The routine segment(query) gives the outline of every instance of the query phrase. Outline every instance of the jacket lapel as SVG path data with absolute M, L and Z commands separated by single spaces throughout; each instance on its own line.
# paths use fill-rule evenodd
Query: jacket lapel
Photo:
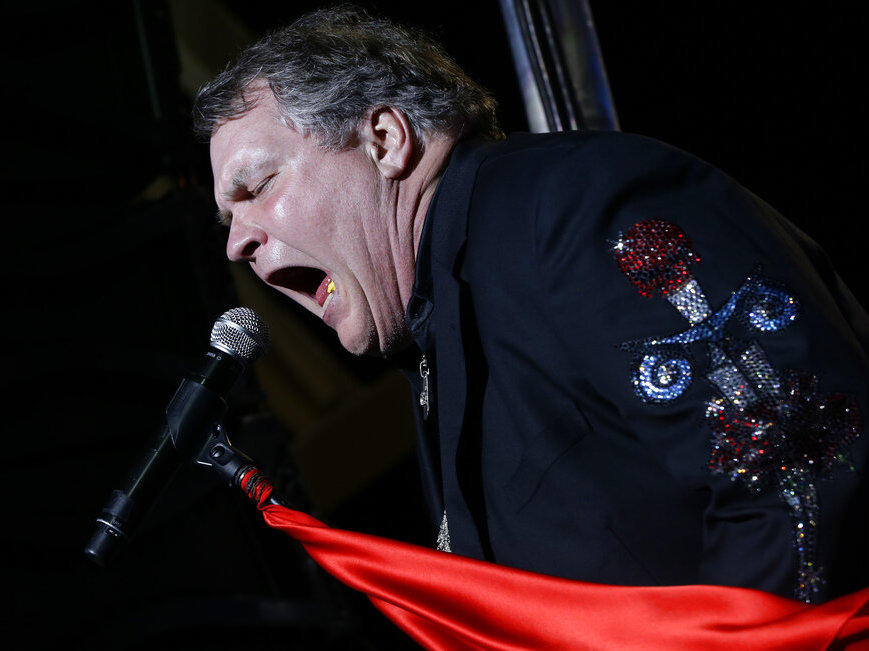
M 437 379 L 436 396 L 439 430 L 444 504 L 448 519 L 453 551 L 462 555 L 483 558 L 483 552 L 480 537 L 467 504 L 461 492 L 456 469 L 457 452 L 465 418 L 467 393 L 467 373 L 461 325 L 461 287 L 458 278 L 460 255 L 467 237 L 469 207 L 477 171 L 489 148 L 483 144 L 470 142 L 457 145 L 443 178 L 433 223 L 432 238 L 432 275 L 434 290 L 434 311 L 432 316 L 435 326 Z

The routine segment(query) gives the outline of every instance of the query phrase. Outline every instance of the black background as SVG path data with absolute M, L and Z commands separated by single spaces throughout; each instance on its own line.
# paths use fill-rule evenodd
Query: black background
M 4 349 L 3 572 L 12 607 L 4 610 L 4 629 L 25 648 L 325 648 L 395 648 L 404 640 L 360 601 L 343 595 L 356 618 L 342 625 L 335 614 L 304 616 L 312 631 L 297 631 L 276 616 L 265 626 L 263 602 L 286 604 L 305 596 L 303 563 L 292 542 L 264 528 L 251 508 L 201 472 L 189 471 L 178 480 L 129 552 L 109 571 L 91 566 L 80 553 L 102 501 L 160 419 L 161 411 L 182 372 L 199 357 L 213 316 L 236 302 L 222 254 L 223 234 L 213 224 L 206 148 L 193 142 L 187 121 L 188 103 L 177 84 L 178 69 L 167 3 L 141 2 L 161 98 L 161 118 L 155 119 L 136 35 L 136 2 L 31 2 L 6 9 L 4 104 L 3 281 L 7 306 L 1 340 Z M 811 13 L 791 3 L 591 2 L 622 130 L 652 136 L 687 150 L 724 169 L 821 243 L 844 279 L 865 305 L 867 282 L 863 273 L 866 115 L 865 19 L 847 2 Z M 526 128 L 497 2 L 440 2 L 429 5 L 382 1 L 362 4 L 433 32 L 464 68 L 499 97 L 501 121 L 508 132 Z M 330 519 L 332 523 L 424 543 L 427 532 L 412 460 L 406 461 Z M 281 25 L 319 3 L 223 2 L 256 34 Z M 283 446 L 253 423 L 242 446 L 280 471 Z M 252 413 L 261 400 L 256 386 L 249 383 L 233 404 L 237 413 Z M 159 199 L 141 199 L 142 191 L 160 174 L 176 181 Z M 378 374 L 380 363 L 346 360 L 355 374 Z M 319 334 L 337 346 L 330 332 Z M 216 3 L 201 2 L 203 13 Z

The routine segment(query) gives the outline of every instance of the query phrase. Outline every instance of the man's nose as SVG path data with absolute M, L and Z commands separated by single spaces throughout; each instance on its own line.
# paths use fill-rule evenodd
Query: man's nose
M 267 241 L 267 234 L 261 229 L 253 225 L 243 223 L 240 219 L 234 219 L 230 228 L 226 249 L 227 257 L 232 261 L 254 261 L 257 249 L 261 246 L 265 245 Z

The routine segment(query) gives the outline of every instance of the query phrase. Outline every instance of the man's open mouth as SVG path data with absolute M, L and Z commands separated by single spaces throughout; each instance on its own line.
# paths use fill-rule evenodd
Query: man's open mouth
M 280 269 L 270 273 L 266 280 L 269 284 L 285 288 L 305 295 L 318 303 L 322 308 L 329 295 L 333 292 L 335 287 L 329 275 L 324 271 L 318 268 L 301 266 L 293 266 Z

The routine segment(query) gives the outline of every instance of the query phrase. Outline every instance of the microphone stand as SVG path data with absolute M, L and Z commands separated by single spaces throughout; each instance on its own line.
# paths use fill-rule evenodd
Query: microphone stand
M 194 460 L 195 464 L 211 468 L 219 476 L 231 486 L 238 488 L 259 507 L 268 504 L 293 508 L 277 495 L 272 481 L 256 467 L 255 463 L 248 455 L 233 447 L 222 423 L 216 422 L 212 433 Z M 308 577 L 309 585 L 314 591 L 319 602 L 325 604 L 335 617 L 332 635 L 339 636 L 356 628 L 358 624 L 339 582 L 326 574 L 306 552 L 302 552 L 302 562 Z
M 222 424 L 217 422 L 213 431 L 194 460 L 197 465 L 209 467 L 219 476 L 230 485 L 238 488 L 247 494 L 249 498 L 259 505 L 266 490 L 271 490 L 264 503 L 283 506 L 287 506 L 274 494 L 272 482 L 256 466 L 254 462 L 249 456 L 233 447 Z

